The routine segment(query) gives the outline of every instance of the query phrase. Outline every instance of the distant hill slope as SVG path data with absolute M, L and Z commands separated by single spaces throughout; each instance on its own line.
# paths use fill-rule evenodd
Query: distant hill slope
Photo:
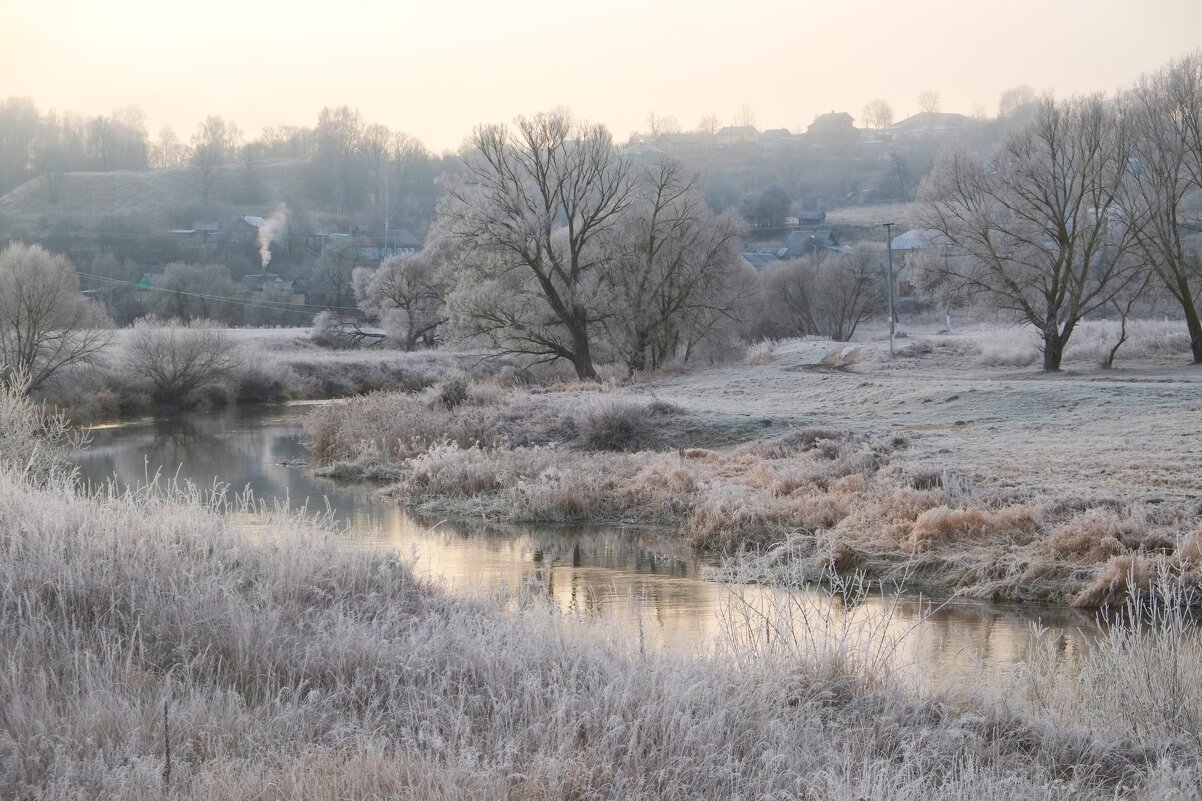
M 194 221 L 212 219 L 226 222 L 242 214 L 263 214 L 282 202 L 303 208 L 315 225 L 337 216 L 323 203 L 314 199 L 306 163 L 298 159 L 263 162 L 254 167 L 250 191 L 243 167 L 229 164 L 216 170 L 210 203 L 204 203 L 200 171 L 192 167 L 138 172 L 123 171 L 66 173 L 55 176 L 42 176 L 22 184 L 0 198 L 0 227 L 16 231 L 32 231 L 74 226 L 89 230 L 120 220 L 148 229 L 166 229 L 190 226 Z

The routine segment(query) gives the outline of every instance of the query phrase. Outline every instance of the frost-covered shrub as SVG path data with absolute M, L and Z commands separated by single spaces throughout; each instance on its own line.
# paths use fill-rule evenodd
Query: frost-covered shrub
M 44 484 L 55 476 L 68 474 L 71 470 L 66 457 L 83 441 L 80 435 L 72 431 L 63 415 L 51 413 L 28 398 L 26 384 L 17 376 L 10 380 L 0 382 L 0 467 L 14 470 L 35 484 Z
M 653 426 L 650 419 L 651 414 L 647 406 L 629 401 L 606 400 L 595 403 L 586 408 L 580 416 L 580 431 L 579 438 L 582 446 L 590 450 L 607 451 L 636 451 L 653 447 L 655 439 Z
M 144 318 L 136 323 L 125 344 L 124 363 L 130 372 L 151 382 L 154 402 L 162 404 L 188 405 L 196 402 L 202 394 L 216 392 L 227 383 L 241 363 L 241 356 L 235 339 L 209 321 L 195 320 L 185 323 L 178 320 L 162 321 L 152 318 Z

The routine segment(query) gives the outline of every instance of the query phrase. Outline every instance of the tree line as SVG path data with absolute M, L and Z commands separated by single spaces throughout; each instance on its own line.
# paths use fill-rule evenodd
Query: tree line
M 0 195 L 33 178 L 44 178 L 51 198 L 57 197 L 64 173 L 127 170 L 194 168 L 198 176 L 195 200 L 203 205 L 220 200 L 245 204 L 268 201 L 257 171 L 267 160 L 288 159 L 307 163 L 311 196 L 326 203 L 341 214 L 362 216 L 374 227 L 423 227 L 433 216 L 439 193 L 434 179 L 451 167 L 412 136 L 365 120 L 357 110 L 344 106 L 322 108 L 315 125 L 267 127 L 255 138 L 248 138 L 233 120 L 211 114 L 187 137 L 166 126 L 152 137 L 140 109 L 133 105 L 106 115 L 89 116 L 51 111 L 42 114 L 28 97 L 0 100 Z

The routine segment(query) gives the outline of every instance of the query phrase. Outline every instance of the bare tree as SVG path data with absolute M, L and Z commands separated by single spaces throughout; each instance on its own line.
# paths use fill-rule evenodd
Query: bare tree
M 360 112 L 345 105 L 334 108 L 325 107 L 321 110 L 315 134 L 316 140 L 316 150 L 314 160 L 323 177 L 326 189 L 336 205 L 340 219 L 344 217 L 347 211 L 357 208 L 362 199 L 366 186 L 367 177 L 361 151 L 365 128 Z
M 423 343 L 430 344 L 434 331 L 447 321 L 445 302 L 447 290 L 446 282 L 428 254 L 419 253 L 394 257 L 385 261 L 375 270 L 360 268 L 355 271 L 354 278 L 355 290 L 360 308 L 370 313 L 378 314 L 394 339 L 406 350 L 411 350 Z
M 355 270 L 361 266 L 361 250 L 370 245 L 370 240 L 346 236 L 330 237 L 315 265 L 315 276 L 324 286 L 329 296 L 331 305 L 337 307 L 349 307 L 353 298 L 353 275 Z
M 703 116 L 699 122 L 697 128 L 698 132 L 710 138 L 714 137 L 719 129 L 722 127 L 718 114 L 710 113 Z
M 738 119 L 741 126 L 755 126 L 757 121 L 755 112 L 753 108 L 748 102 L 744 102 L 741 106 Z
M 77 272 L 66 257 L 50 253 L 40 246 L 13 242 L 0 252 L 0 376 L 8 380 L 14 375 L 24 376 L 28 391 L 36 390 L 51 382 L 63 368 L 93 361 L 109 343 L 111 323 L 100 307 L 84 298 L 80 291 Z
M 998 117 L 1003 118 L 1013 118 L 1017 116 L 1025 116 L 1026 112 L 1033 109 L 1038 99 L 1034 90 L 1026 84 L 1004 90 L 1000 95 L 998 105 Z
M 866 104 L 862 112 L 863 117 L 866 125 L 877 130 L 888 127 L 893 121 L 893 110 L 887 101 L 877 98 Z
M 917 100 L 917 105 L 920 112 L 925 113 L 936 113 L 941 111 L 941 101 L 939 92 L 932 90 L 924 90 L 919 93 Z
M 153 281 L 148 306 L 150 313 L 161 318 L 180 318 L 186 320 L 197 318 L 220 320 L 227 323 L 240 322 L 241 306 L 234 300 L 238 292 L 238 284 L 233 279 L 227 266 L 216 264 L 194 264 L 175 262 L 165 266 L 161 274 Z
M 970 298 L 971 293 L 965 283 L 955 278 L 957 273 L 968 266 L 959 264 L 960 260 L 967 258 L 946 241 L 936 241 L 906 257 L 906 265 L 910 280 L 917 291 L 936 300 L 945 315 L 945 330 L 952 331 L 952 311 L 966 304 Z M 953 258 L 957 261 L 957 270 L 950 269 Z
M 617 152 L 609 132 L 602 126 L 573 124 L 563 115 L 542 114 L 529 118 L 519 117 L 513 130 L 503 126 L 478 127 L 473 134 L 467 168 L 470 182 L 448 183 L 450 199 L 445 212 L 448 235 L 459 244 L 461 258 L 475 270 L 476 289 L 492 283 L 498 291 L 491 296 L 475 291 L 460 293 L 461 311 L 474 321 L 476 329 L 505 351 L 571 361 L 579 378 L 595 379 L 590 326 L 599 319 L 594 304 L 608 255 L 599 242 L 615 227 L 634 198 L 629 164 Z
M 1044 370 L 1059 370 L 1065 346 L 1082 317 L 1106 305 L 1139 276 L 1129 253 L 1136 224 L 1125 215 L 1119 205 L 1119 191 L 1130 157 L 1130 138 L 1126 127 L 1102 97 L 1092 97 L 1067 101 L 1041 100 L 1034 122 L 1008 134 L 988 162 L 962 150 L 944 151 L 920 192 L 920 222 L 937 231 L 968 257 L 946 263 L 947 278 L 972 294 L 1031 323 L 1042 333 Z
M 862 321 L 883 311 L 885 291 L 883 263 L 879 247 L 860 242 L 851 253 L 840 253 L 818 265 L 816 317 L 821 333 L 836 341 L 849 341 Z
M 148 158 L 150 167 L 157 169 L 175 168 L 185 166 L 191 156 L 188 146 L 181 142 L 172 128 L 164 125 L 160 130 L 157 140 L 150 146 Z
M 218 116 L 209 116 L 198 128 L 192 139 L 192 163 L 200 172 L 203 200 L 208 203 L 214 185 L 216 169 L 234 159 L 241 141 L 241 131 L 232 123 Z
M 1131 214 L 1141 216 L 1145 223 L 1135 231 L 1139 253 L 1183 311 L 1190 338 L 1193 363 L 1202 363 L 1202 254 L 1199 250 L 1199 236 L 1202 232 L 1202 51 L 1198 51 L 1143 79 L 1125 99 L 1134 134 L 1134 157 L 1127 175 L 1124 203 Z
M 665 159 L 641 172 L 636 201 L 627 212 L 620 232 L 606 245 L 614 251 L 610 266 L 604 273 L 610 307 L 603 321 L 610 340 L 631 371 L 657 367 L 678 353 L 697 333 L 720 318 L 733 318 L 740 298 L 749 292 L 755 276 L 738 253 L 740 226 L 732 215 L 713 215 L 696 189 L 696 178 L 674 160 Z
M 651 141 L 655 141 L 660 135 L 679 133 L 681 129 L 680 125 L 676 118 L 672 116 L 660 114 L 653 110 L 648 113 L 646 120 L 647 132 Z
M 884 306 L 884 287 L 880 249 L 861 242 L 851 253 L 840 254 L 819 262 L 811 258 L 787 261 L 773 267 L 765 277 L 766 302 L 777 326 L 789 335 L 824 335 L 836 341 L 849 341 L 863 321 L 881 312 Z
M 764 294 L 763 301 L 768 317 L 770 336 L 801 336 L 818 333 L 819 327 L 815 314 L 816 286 L 816 269 L 812 261 L 796 259 L 779 262 L 769 267 L 763 275 L 762 284 Z
M 196 320 L 186 323 L 179 320 L 161 321 L 156 318 L 144 318 L 136 323 L 126 342 L 125 361 L 130 372 L 149 380 L 153 386 L 154 401 L 167 405 L 188 405 L 199 391 L 217 384 L 230 376 L 240 365 L 235 340 L 208 321 Z

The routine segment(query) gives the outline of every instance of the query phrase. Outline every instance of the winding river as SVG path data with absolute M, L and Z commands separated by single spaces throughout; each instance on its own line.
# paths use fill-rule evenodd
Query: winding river
M 95 485 L 114 480 L 120 485 L 141 485 L 157 473 L 208 487 L 226 485 L 231 492 L 252 491 L 259 500 L 330 512 L 346 529 L 347 547 L 391 549 L 414 561 L 416 570 L 454 593 L 497 593 L 511 602 L 532 591 L 550 598 L 564 611 L 601 619 L 612 634 L 652 645 L 704 643 L 724 633 L 762 645 L 785 634 L 830 648 L 848 648 L 936 678 L 1001 673 L 1030 655 L 1032 625 L 1043 626 L 1068 658 L 1079 651 L 1096 626 L 1092 615 L 1064 609 L 1009 606 L 955 599 L 935 607 L 918 599 L 896 600 L 870 596 L 849 607 L 823 593 L 724 585 L 706 578 L 714 563 L 657 535 L 621 528 L 511 530 L 489 526 L 486 521 L 419 521 L 400 506 L 378 497 L 374 488 L 341 484 L 313 476 L 301 428 L 307 404 L 238 408 L 216 413 L 131 421 L 93 428 L 89 447 L 75 455 L 84 480 Z M 773 624 L 774 615 L 803 621 L 783 630 Z

